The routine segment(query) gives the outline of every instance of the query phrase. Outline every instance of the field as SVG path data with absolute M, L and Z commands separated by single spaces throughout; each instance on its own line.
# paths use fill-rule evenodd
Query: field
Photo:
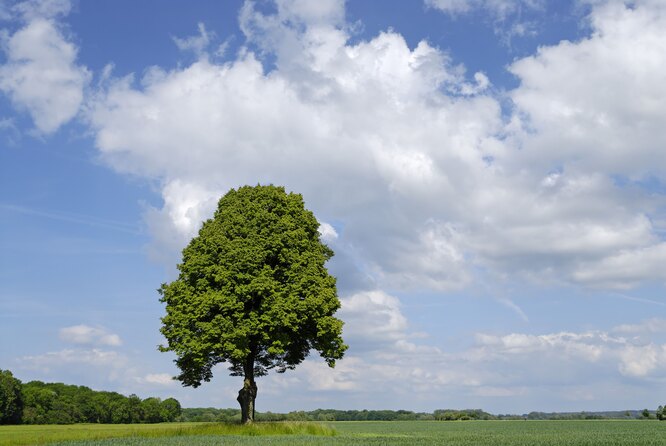
M 283 446 L 318 445 L 348 446 L 353 445 L 408 445 L 495 446 L 556 446 L 602 446 L 624 445 L 649 446 L 666 445 L 666 423 L 654 421 L 596 421 L 480 421 L 446 422 L 333 422 L 321 426 L 314 423 L 271 423 L 245 431 L 239 426 L 208 424 L 118 425 L 28 426 L 13 426 L 0 427 L 0 446 L 11 446 L 45 444 L 47 440 L 57 440 L 47 444 L 62 446 L 212 446 L 279 445 Z M 327 426 L 331 426 L 337 433 L 334 437 Z M 62 441 L 66 439 L 80 439 L 77 441 Z M 107 438 L 120 435 L 126 438 Z

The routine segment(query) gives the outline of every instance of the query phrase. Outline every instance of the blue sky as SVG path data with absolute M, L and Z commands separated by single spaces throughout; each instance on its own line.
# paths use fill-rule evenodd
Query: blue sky
M 174 277 L 181 250 L 227 190 L 244 184 L 275 183 L 302 194 L 320 221 L 322 237 L 337 253 L 328 266 L 338 279 L 348 354 L 333 370 L 313 356 L 293 372 L 265 377 L 259 383 L 258 409 L 276 411 L 325 408 L 379 408 L 425 410 L 478 407 L 497 413 L 652 408 L 664 403 L 666 376 L 665 272 L 666 86 L 664 82 L 666 7 L 658 0 L 524 0 L 324 1 L 134 2 L 48 1 L 0 2 L 0 366 L 24 380 L 58 381 L 146 396 L 175 396 L 186 406 L 233 407 L 240 382 L 219 365 L 214 380 L 198 389 L 184 388 L 169 378 L 177 373 L 170 355 L 157 352 L 162 307 L 156 289 Z

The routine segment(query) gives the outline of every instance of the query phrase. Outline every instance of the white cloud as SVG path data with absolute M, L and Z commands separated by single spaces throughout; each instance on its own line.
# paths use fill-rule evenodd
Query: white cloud
M 403 247 L 403 255 L 390 259 L 383 259 L 383 268 L 380 274 L 389 284 L 402 288 L 419 288 L 429 290 L 447 290 L 460 288 L 464 286 L 470 281 L 471 277 L 465 257 L 465 247 L 462 234 L 451 224 L 445 224 L 429 221 L 418 234 L 418 241 Z
M 118 346 L 122 345 L 122 341 L 118 335 L 110 332 L 106 329 L 102 327 L 93 327 L 85 325 L 77 325 L 75 326 L 65 327 L 59 330 L 59 337 L 62 341 L 75 344 L 105 346 Z
M 94 349 L 68 349 L 37 355 L 24 356 L 18 359 L 19 367 L 30 370 L 37 370 L 48 374 L 53 369 L 60 369 L 75 366 L 73 365 L 109 369 L 109 377 L 117 377 L 117 369 L 124 367 L 127 363 L 127 358 L 123 355 L 115 351 L 111 351 L 93 348 Z
M 645 376 L 656 368 L 659 362 L 666 363 L 666 347 L 660 347 L 652 345 L 646 346 L 630 347 L 622 352 L 622 362 L 619 367 L 621 373 L 628 376 L 641 377 Z
M 352 254 L 345 261 L 373 278 L 379 288 L 449 290 L 473 285 L 479 270 L 485 278 L 506 277 L 604 287 L 629 286 L 662 276 L 662 239 L 653 222 L 662 220 L 658 198 L 639 185 L 618 183 L 617 174 L 631 179 L 650 174 L 661 175 L 664 142 L 661 70 L 662 10 L 642 1 L 633 10 L 612 2 L 593 6 L 590 18 L 594 30 L 589 38 L 541 48 L 536 55 L 515 62 L 511 67 L 521 85 L 509 93 L 517 108 L 509 120 L 503 115 L 499 100 L 486 91 L 490 80 L 480 72 L 472 79 L 443 52 L 422 41 L 411 49 L 399 33 L 384 32 L 366 41 L 349 43 L 342 1 L 312 5 L 295 2 L 278 2 L 277 14 L 264 15 L 247 2 L 239 16 L 247 41 L 258 45 L 264 53 L 255 54 L 244 48 L 236 58 L 219 65 L 203 58 L 188 66 L 168 70 L 152 67 L 137 86 L 130 77 L 111 79 L 91 101 L 87 116 L 103 159 L 116 169 L 160 181 L 164 207 L 148 210 L 145 216 L 154 239 L 151 253 L 169 265 L 175 265 L 182 248 L 204 218 L 211 216 L 218 196 L 241 184 L 276 183 L 301 193 L 317 215 L 345 227 L 334 243 Z M 275 69 L 268 72 L 260 61 L 265 53 L 275 56 Z
M 215 36 L 215 34 L 207 31 L 203 23 L 198 23 L 198 28 L 199 34 L 197 35 L 184 38 L 173 37 L 174 42 L 181 51 L 193 51 L 197 56 L 201 56 L 205 52 L 211 41 Z
M 163 193 L 164 205 L 162 209 L 149 208 L 145 210 L 144 218 L 153 237 L 154 241 L 148 248 L 149 255 L 158 262 L 166 258 L 171 259 L 174 253 L 179 253 L 186 246 L 190 239 L 196 235 L 203 221 L 212 217 L 221 193 L 206 189 L 195 183 L 184 182 L 179 180 L 175 180 L 163 186 Z M 176 264 L 172 262 L 169 266 L 173 268 Z
M 49 382 L 57 381 L 68 384 L 83 385 L 106 391 L 117 391 L 126 395 L 135 393 L 143 397 L 152 396 L 159 396 L 163 398 L 173 397 L 180 387 L 177 381 L 172 380 L 172 375 L 165 373 L 149 373 L 150 367 L 146 362 L 145 354 L 137 356 L 137 352 L 125 352 L 100 348 L 67 348 L 60 350 L 34 355 L 29 355 L 17 358 L 13 369 L 20 371 L 22 376 L 28 376 L 33 379 Z M 182 395 L 175 396 L 181 401 L 185 401 L 192 396 L 183 391 Z
M 491 12 L 499 17 L 497 18 L 503 18 L 510 14 L 517 12 L 525 8 L 534 9 L 538 9 L 543 7 L 544 0 L 425 0 L 425 4 L 429 7 L 435 8 L 449 14 L 454 14 L 467 13 L 478 9 Z
M 467 12 L 472 9 L 473 5 L 471 0 L 425 0 L 426 5 L 430 7 L 436 8 L 448 13 L 454 14 Z
M 660 380 L 666 370 L 666 344 L 656 344 L 646 339 L 635 338 L 630 340 L 601 331 L 565 332 L 538 335 L 515 333 L 500 336 L 478 333 L 475 345 L 458 353 L 444 352 L 432 347 L 421 346 L 410 353 L 399 349 L 389 349 L 355 360 L 352 382 L 361 383 L 375 382 L 382 387 L 401 388 L 418 400 L 428 399 L 428 394 L 441 395 L 461 394 L 467 397 L 457 397 L 461 401 L 482 397 L 487 405 L 489 397 L 513 397 L 512 407 L 529 405 L 533 398 L 541 399 L 549 390 L 562 395 L 549 395 L 551 400 L 571 400 L 579 404 L 582 400 L 605 401 L 608 385 L 620 394 L 636 392 L 631 378 Z M 586 394 L 566 391 L 581 386 L 587 387 Z
M 548 408 L 543 406 L 544 397 L 553 405 L 578 410 L 591 404 L 608 404 L 608 392 L 618 395 L 617 404 L 631 405 L 648 396 L 635 386 L 642 381 L 659 381 L 666 371 L 666 345 L 653 342 L 648 331 L 640 331 L 635 327 L 659 325 L 657 320 L 638 324 L 625 324 L 623 331 L 639 335 L 629 338 L 602 331 L 562 332 L 539 334 L 519 333 L 499 334 L 477 333 L 471 346 L 449 351 L 437 347 L 444 341 L 436 339 L 409 341 L 408 325 L 400 311 L 397 299 L 380 293 L 368 293 L 353 300 L 341 315 L 357 314 L 359 320 L 347 318 L 347 325 L 356 331 L 344 335 L 355 339 L 348 355 L 331 370 L 318 357 L 308 359 L 295 370 L 283 374 L 272 374 L 260 382 L 262 405 L 277 397 L 283 405 L 295 395 L 294 407 L 304 408 L 330 404 L 330 391 L 345 392 L 346 398 L 342 408 L 403 407 L 407 397 L 414 402 L 409 408 L 440 408 L 443 400 L 448 408 L 482 404 L 486 410 L 507 409 L 517 412 Z M 138 392 L 143 394 L 160 391 L 178 392 L 179 386 L 168 373 L 142 373 L 140 362 L 121 353 L 96 349 L 66 349 L 61 351 L 19 358 L 16 369 L 39 374 L 40 379 L 73 370 L 83 376 L 95 376 L 94 383 L 78 377 L 76 382 L 106 388 L 120 385 L 125 393 Z M 361 343 L 385 337 L 380 348 L 364 350 Z M 238 383 L 225 378 L 215 378 L 224 380 L 231 393 L 225 397 L 233 399 Z M 383 324 L 392 328 L 384 330 L 379 326 Z M 360 318 L 364 313 L 366 317 L 365 325 Z M 308 388 L 307 396 L 300 393 Z M 510 403 L 502 403 L 510 397 Z M 542 401 L 536 407 L 534 401 Z
M 316 359 L 306 361 L 295 372 L 268 378 L 266 391 L 272 394 L 279 388 L 279 395 L 288 395 L 295 389 L 308 388 L 312 395 L 305 397 L 316 407 L 318 395 L 330 390 L 347 391 L 344 407 L 369 407 L 368 402 L 374 400 L 376 407 L 403 407 L 407 398 L 417 407 L 441 408 L 442 400 L 449 407 L 483 404 L 487 411 L 499 406 L 514 412 L 549 409 L 542 403 L 579 410 L 583 407 L 607 408 L 610 400 L 619 407 L 629 407 L 634 404 L 649 396 L 637 382 L 660 381 L 666 369 L 666 344 L 657 344 L 646 338 L 629 339 L 602 331 L 536 334 L 516 333 L 497 335 L 478 333 L 472 346 L 453 352 L 444 351 L 432 345 L 419 345 L 402 340 L 394 343 L 387 342 L 381 349 L 360 352 L 356 347 L 358 339 L 345 358 L 337 363 L 336 369 L 330 369 Z M 369 321 L 380 320 L 373 312 L 368 312 Z M 619 396 L 615 399 L 608 396 L 608 391 Z
M 341 299 L 342 308 L 338 312 L 339 317 L 345 321 L 344 333 L 346 338 L 357 340 L 361 342 L 369 341 L 384 343 L 391 343 L 404 338 L 407 327 L 407 321 L 400 309 L 400 302 L 396 297 L 389 295 L 381 290 L 361 292 Z
M 43 18 L 50 19 L 68 15 L 72 6 L 70 0 L 28 0 L 26 1 L 16 3 L 12 8 L 14 12 L 21 16 L 24 20 L 29 21 L 39 18 Z
M 644 281 L 655 278 L 666 280 L 666 272 L 663 267 L 666 260 L 666 242 L 660 244 L 632 250 L 624 250 L 605 258 L 601 262 L 591 265 L 582 265 L 574 276 L 577 281 L 594 285 L 599 284 L 607 287 L 626 288 Z
M 277 71 L 267 76 L 253 54 L 246 54 L 232 63 L 218 65 L 202 60 L 184 69 L 159 74 L 143 80 L 144 90 L 135 89 L 129 79 L 115 81 L 92 105 L 89 116 L 100 149 L 105 159 L 118 170 L 164 179 L 164 209 L 149 213 L 149 225 L 159 239 L 174 241 L 172 251 L 179 251 L 201 213 L 187 217 L 187 210 L 206 202 L 205 209 L 223 192 L 238 184 L 279 183 L 305 194 L 308 203 L 328 203 L 324 214 L 356 219 L 349 225 L 351 237 L 367 238 L 367 227 L 377 225 L 377 234 L 369 237 L 374 250 L 408 247 L 407 241 L 379 238 L 396 221 L 390 218 L 374 221 L 373 210 L 385 206 L 382 197 L 390 199 L 393 193 L 397 204 L 405 200 L 411 192 L 427 191 L 441 180 L 440 163 L 450 161 L 452 165 L 478 162 L 473 154 L 478 138 L 474 132 L 497 129 L 499 108 L 493 101 L 474 97 L 452 101 L 442 94 L 430 94 L 442 84 L 459 91 L 466 84 L 457 67 L 451 67 L 443 54 L 422 42 L 412 52 L 399 35 L 387 33 L 353 47 L 344 45 L 345 40 L 315 41 L 305 45 L 314 66 L 303 83 Z M 427 128 L 413 138 L 405 138 L 418 123 L 425 123 Z M 385 117 L 367 115 L 369 106 L 383 108 Z M 453 153 L 440 152 L 435 159 L 429 151 L 449 146 Z M 423 224 L 428 217 L 421 212 L 414 217 Z M 432 254 L 445 261 L 445 249 Z M 287 72 L 298 62 L 286 60 Z M 432 171 L 432 182 L 424 175 Z M 331 32 L 337 35 L 343 32 L 334 28 Z M 335 197 L 328 193 L 335 188 Z
M 528 115 L 533 134 L 525 146 L 535 162 L 550 163 L 556 158 L 564 159 L 572 168 L 612 173 L 633 178 L 649 174 L 663 175 L 666 171 L 666 155 L 662 149 L 666 140 L 666 131 L 663 127 L 661 117 L 666 111 L 666 87 L 661 79 L 666 59 L 661 44 L 666 26 L 666 10 L 660 2 L 638 1 L 631 6 L 619 1 L 606 1 L 594 6 L 589 19 L 593 31 L 591 36 L 578 42 L 563 41 L 557 45 L 540 48 L 536 55 L 515 62 L 509 69 L 521 80 L 521 86 L 510 94 L 520 110 Z
M 549 363 L 557 360 L 568 367 L 580 367 L 581 363 L 600 364 L 589 370 L 597 370 L 602 367 L 613 366 L 621 375 L 635 377 L 660 376 L 666 369 L 666 344 L 660 345 L 638 337 L 630 339 L 616 336 L 606 332 L 597 331 L 579 333 L 565 332 L 541 335 L 532 335 L 515 333 L 502 336 L 477 334 L 478 350 L 470 352 L 473 357 L 487 359 L 511 356 L 514 364 L 528 361 Z
M 424 0 L 426 7 L 435 9 L 454 18 L 474 13 L 482 13 L 492 27 L 494 32 L 498 37 L 500 43 L 507 47 L 512 48 L 513 39 L 528 36 L 533 37 L 538 35 L 543 26 L 541 22 L 546 3 L 544 0 Z
M 140 384 L 154 384 L 154 385 L 171 387 L 176 385 L 177 381 L 174 380 L 172 375 L 165 373 L 159 373 L 155 374 L 146 374 L 145 376 L 136 378 L 136 381 Z
M 633 334 L 653 334 L 666 333 L 666 319 L 656 318 L 652 318 L 637 324 L 623 324 L 614 328 L 613 331 L 620 333 Z
M 91 75 L 85 67 L 76 64 L 77 48 L 63 36 L 52 16 L 68 13 L 70 2 L 60 1 L 39 2 L 33 1 L 19 4 L 15 8 L 26 20 L 26 25 L 8 37 L 2 46 L 7 58 L 6 64 L 0 66 L 0 89 L 9 97 L 16 108 L 27 111 L 31 116 L 38 131 L 43 134 L 52 133 L 76 116 L 83 101 L 84 90 L 89 83 Z
M 338 391 L 351 391 L 356 389 L 360 386 L 358 366 L 361 365 L 358 359 L 353 357 L 348 360 L 338 362 L 333 370 L 320 360 L 308 360 L 301 365 L 302 371 L 301 375 L 304 377 L 308 384 L 308 388 L 313 391 L 329 391 L 333 390 Z
M 614 342 L 624 343 L 623 339 L 617 340 L 610 339 L 607 335 L 598 333 L 575 333 L 563 332 L 544 335 L 531 335 L 515 333 L 503 336 L 495 336 L 483 334 L 477 335 L 477 342 L 484 348 L 492 348 L 494 354 L 498 355 L 509 354 L 529 354 L 557 350 L 566 355 L 570 355 L 586 361 L 594 362 L 600 359 L 603 351 L 599 343 Z
M 334 227 L 328 223 L 324 222 L 321 222 L 318 231 L 320 234 L 322 239 L 326 242 L 333 241 L 338 238 L 338 234 Z

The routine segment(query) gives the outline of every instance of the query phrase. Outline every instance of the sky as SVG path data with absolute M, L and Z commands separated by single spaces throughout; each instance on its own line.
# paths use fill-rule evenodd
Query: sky
M 0 366 L 24 381 L 62 382 L 146 397 L 176 397 L 184 407 L 233 407 L 241 381 L 220 364 L 212 381 L 194 390 L 177 383 L 173 353 L 158 353 L 163 306 L 156 289 L 176 277 L 180 253 L 227 190 L 247 184 L 276 184 L 301 194 L 320 222 L 321 238 L 337 253 L 327 266 L 337 279 L 347 354 L 332 370 L 315 353 L 295 370 L 260 378 L 257 410 L 279 412 L 320 408 L 433 410 L 443 408 L 481 408 L 494 413 L 652 409 L 666 402 L 666 125 L 666 3 L 662 0 L 423 0 L 374 2 L 365 0 L 168 1 L 0 0 Z

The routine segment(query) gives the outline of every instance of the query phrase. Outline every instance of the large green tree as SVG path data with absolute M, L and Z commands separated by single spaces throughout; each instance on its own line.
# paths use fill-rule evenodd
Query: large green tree
M 12 373 L 8 370 L 0 370 L 0 424 L 20 424 L 23 410 L 23 405 L 22 386 L 21 381 L 14 377 Z
M 281 372 L 294 368 L 315 349 L 332 368 L 347 348 L 341 336 L 343 322 L 333 316 L 340 306 L 334 279 L 324 265 L 334 252 L 320 240 L 319 224 L 312 212 L 306 209 L 301 194 L 286 193 L 283 187 L 259 186 L 246 186 L 230 191 L 220 199 L 214 217 L 204 222 L 198 234 L 183 251 L 182 263 L 178 265 L 179 277 L 159 290 L 167 309 L 161 330 L 168 343 L 159 347 L 161 351 L 172 351 L 178 356 L 175 361 L 181 372 L 176 378 L 184 385 L 196 387 L 212 378 L 212 369 L 216 364 L 226 362 L 233 376 L 244 376 L 243 386 L 238 395 L 243 422 L 253 422 L 257 389 L 255 378 L 266 374 L 271 369 Z

